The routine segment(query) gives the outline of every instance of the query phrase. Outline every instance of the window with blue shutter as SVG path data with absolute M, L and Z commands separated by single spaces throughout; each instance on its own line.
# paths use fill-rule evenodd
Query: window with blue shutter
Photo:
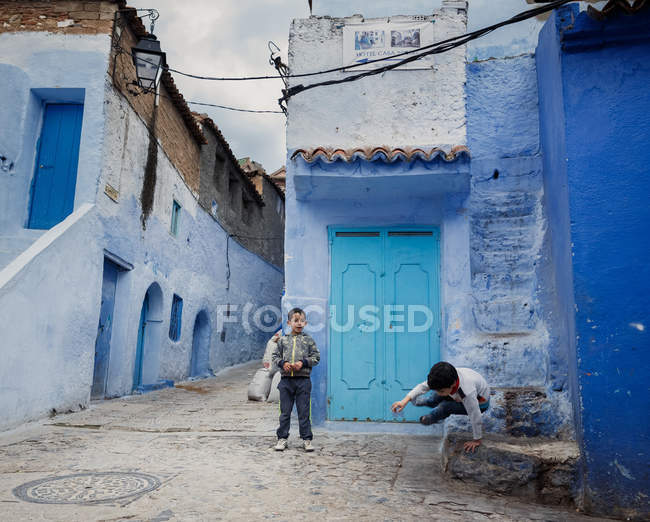
M 169 338 L 173 341 L 177 341 L 180 339 L 181 331 L 181 321 L 182 315 L 183 299 L 174 293 L 172 303 L 170 324 L 169 333 Z
M 173 236 L 177 236 L 180 217 L 180 213 L 181 207 L 178 202 L 174 200 L 173 203 L 172 211 L 171 224 L 170 231 Z

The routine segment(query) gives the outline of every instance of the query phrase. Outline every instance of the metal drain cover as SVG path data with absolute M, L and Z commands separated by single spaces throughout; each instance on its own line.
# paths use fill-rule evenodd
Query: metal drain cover
M 121 500 L 147 493 L 156 489 L 161 485 L 161 481 L 155 476 L 136 472 L 90 472 L 54 477 L 50 477 L 25 483 L 13 489 L 13 493 L 16 497 L 29 502 L 51 504 L 93 504 Z

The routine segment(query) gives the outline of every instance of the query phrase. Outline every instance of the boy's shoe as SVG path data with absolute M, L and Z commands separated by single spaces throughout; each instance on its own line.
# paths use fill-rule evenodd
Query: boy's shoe
M 306 453 L 307 452 L 313 452 L 314 450 L 311 440 L 306 439 L 304 440 L 303 441 L 303 447 Z
M 432 415 L 424 415 L 420 417 L 419 422 L 424 425 L 431 425 L 435 423 L 436 422 L 433 417 Z
M 278 439 L 278 440 L 274 448 L 277 451 L 284 451 L 288 446 L 288 440 L 286 439 Z

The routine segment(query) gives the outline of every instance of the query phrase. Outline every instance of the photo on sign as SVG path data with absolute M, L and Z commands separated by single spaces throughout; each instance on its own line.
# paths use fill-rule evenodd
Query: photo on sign
M 420 48 L 420 29 L 412 29 L 414 30 L 391 31 L 391 47 L 412 48 Z
M 385 47 L 385 31 L 355 31 L 355 50 L 362 50 L 380 48 Z

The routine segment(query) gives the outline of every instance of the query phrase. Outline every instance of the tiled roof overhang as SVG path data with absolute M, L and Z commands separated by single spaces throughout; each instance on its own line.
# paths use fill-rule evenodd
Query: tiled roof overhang
M 306 162 L 311 163 L 319 160 L 329 163 L 338 161 L 351 162 L 357 160 L 362 160 L 370 162 L 381 161 L 385 163 L 392 163 L 400 161 L 409 162 L 416 160 L 431 162 L 438 160 L 448 163 L 460 160 L 469 160 L 471 156 L 469 150 L 466 146 L 456 146 L 447 151 L 438 147 L 430 148 L 402 147 L 393 148 L 381 146 L 383 147 L 372 147 L 348 149 L 319 147 L 312 149 L 298 149 L 293 152 L 291 160 L 299 156 Z
M 650 5 L 650 0 L 635 0 L 631 1 L 625 0 L 610 0 L 600 10 L 590 5 L 587 9 L 588 14 L 593 18 L 599 20 L 604 20 L 618 15 L 622 13 L 630 15 L 635 14 Z

